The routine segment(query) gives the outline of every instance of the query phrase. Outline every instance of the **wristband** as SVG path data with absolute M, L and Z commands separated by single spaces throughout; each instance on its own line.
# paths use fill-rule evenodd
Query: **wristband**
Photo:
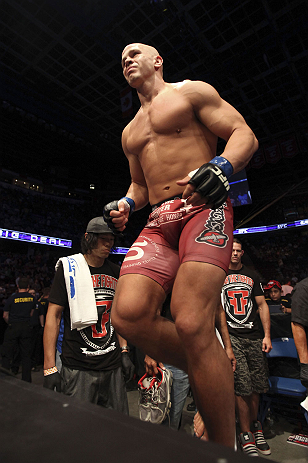
M 122 197 L 119 201 L 121 201 L 122 200 L 127 202 L 130 207 L 129 217 L 134 211 L 135 209 L 135 204 L 134 200 L 130 198 L 125 196 L 126 197 Z
M 229 180 L 230 177 L 233 173 L 233 167 L 231 163 L 225 158 L 221 156 L 217 156 L 210 161 L 209 162 L 210 164 L 214 164 L 218 165 L 223 172 Z
M 122 346 L 121 349 L 121 354 L 124 350 L 125 351 L 129 352 L 130 350 L 129 346 L 125 345 L 127 346 Z
M 47 376 L 52 374 L 58 372 L 58 370 L 56 366 L 53 367 L 45 370 L 44 368 L 44 376 Z

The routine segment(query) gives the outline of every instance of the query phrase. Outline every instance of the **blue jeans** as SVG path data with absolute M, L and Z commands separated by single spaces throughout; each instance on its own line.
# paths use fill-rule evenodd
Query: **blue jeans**
M 180 423 L 182 413 L 189 390 L 190 386 L 188 376 L 185 372 L 173 366 L 168 364 L 164 364 L 165 367 L 172 372 L 173 378 L 171 393 L 171 407 L 169 415 L 162 424 L 168 426 L 173 429 L 178 430 Z

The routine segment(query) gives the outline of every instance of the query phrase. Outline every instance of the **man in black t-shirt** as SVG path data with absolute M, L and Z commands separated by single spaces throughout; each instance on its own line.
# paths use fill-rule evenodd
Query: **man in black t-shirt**
M 264 438 L 261 425 L 257 418 L 259 403 L 259 394 L 265 392 L 268 388 L 267 366 L 265 354 L 272 349 L 270 334 L 270 318 L 268 306 L 265 300 L 263 291 L 258 274 L 243 265 L 241 259 L 244 252 L 240 241 L 234 237 L 231 260 L 228 273 L 222 288 L 222 304 L 226 314 L 228 329 L 233 350 L 237 364 L 234 376 L 235 396 L 236 408 L 241 430 L 239 440 L 243 451 L 249 455 L 256 456 L 260 453 L 266 456 L 272 452 Z M 261 332 L 258 317 L 260 317 L 264 332 L 264 336 Z
M 124 378 L 129 381 L 132 377 L 134 368 L 128 356 L 128 347 L 126 341 L 115 333 L 110 317 L 111 307 L 119 274 L 120 267 L 107 259 L 114 244 L 115 236 L 101 217 L 96 217 L 90 221 L 81 242 L 82 253 L 60 259 L 49 296 L 49 303 L 44 332 L 44 387 L 60 390 L 65 394 L 128 414 L 127 397 Z M 61 377 L 57 370 L 55 361 L 56 345 L 62 313 L 64 320 L 64 331 L 61 358 L 62 362 Z
M 3 345 L 2 348 L 2 364 L 3 368 L 10 370 L 16 348 L 19 348 L 22 364 L 22 380 L 29 382 L 31 382 L 31 340 L 32 328 L 30 324 L 30 319 L 33 314 L 36 307 L 36 300 L 34 296 L 28 292 L 29 288 L 29 280 L 23 277 L 18 280 L 18 292 L 11 295 L 6 302 L 3 315 L 4 320 L 8 323 L 8 327 L 5 332 Z
M 306 278 L 297 283 L 292 293 L 292 322 L 291 322 L 294 340 L 300 361 L 300 378 L 303 385 L 308 389 L 308 278 Z

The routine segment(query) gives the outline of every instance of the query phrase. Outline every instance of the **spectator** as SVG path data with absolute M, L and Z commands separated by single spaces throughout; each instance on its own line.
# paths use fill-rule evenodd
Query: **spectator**
M 3 318 L 8 323 L 8 327 L 5 332 L 3 345 L 2 348 L 2 364 L 3 368 L 10 370 L 13 357 L 17 347 L 19 348 L 21 356 L 22 366 L 22 380 L 29 382 L 31 382 L 31 337 L 32 329 L 30 323 L 30 319 L 36 307 L 36 300 L 29 292 L 29 280 L 26 278 L 19 278 L 18 293 L 12 295 L 7 301 L 4 309 Z
M 230 338 L 237 365 L 234 375 L 235 399 L 237 414 L 241 431 L 239 438 L 241 449 L 250 456 L 258 456 L 258 452 L 264 455 L 268 455 L 272 452 L 264 437 L 261 424 L 257 419 L 259 403 L 259 394 L 265 392 L 268 388 L 268 378 L 265 352 L 269 352 L 272 348 L 270 334 L 270 321 L 269 310 L 264 297 L 263 290 L 258 275 L 253 271 L 242 265 L 242 257 L 244 252 L 241 242 L 234 237 L 231 260 L 229 267 L 229 271 L 222 288 L 222 304 L 225 311 Z M 259 327 L 257 311 L 259 313 L 264 332 L 263 340 Z
M 264 288 L 267 293 L 266 301 L 269 306 L 270 310 L 271 326 L 271 339 L 282 337 L 292 337 L 291 320 L 291 296 L 289 295 L 282 296 L 281 292 L 282 287 L 279 281 L 275 280 L 270 280 Z
M 264 289 L 268 291 L 268 297 L 266 298 L 266 302 L 270 305 L 281 305 L 281 309 L 282 313 L 289 314 L 291 313 L 291 299 L 290 295 L 282 296 L 282 287 L 278 280 L 270 280 L 267 284 Z
M 303 385 L 308 389 L 308 278 L 306 278 L 296 284 L 292 297 L 292 328 L 294 340 L 300 361 L 300 378 Z
M 65 394 L 128 414 L 128 406 L 124 378 L 131 379 L 133 372 L 133 366 L 128 355 L 128 349 L 126 341 L 115 333 L 110 318 L 110 311 L 119 274 L 119 267 L 107 259 L 116 239 L 101 216 L 90 221 L 81 242 L 82 254 L 76 254 L 60 260 L 57 265 L 57 271 L 51 289 L 44 333 L 44 387 L 60 390 Z M 61 378 L 57 370 L 55 357 L 57 340 L 62 313 L 64 321 L 64 332 L 62 346 L 62 361 Z

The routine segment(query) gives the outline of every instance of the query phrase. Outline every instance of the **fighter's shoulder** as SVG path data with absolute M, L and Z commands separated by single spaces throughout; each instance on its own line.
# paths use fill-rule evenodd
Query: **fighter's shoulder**
M 171 84 L 173 88 L 174 88 L 179 91 L 184 93 L 187 92 L 197 92 L 197 93 L 201 92 L 208 95 L 213 94 L 217 95 L 217 92 L 215 88 L 211 85 L 205 82 L 197 80 L 190 80 L 188 79 L 183 81 Z

